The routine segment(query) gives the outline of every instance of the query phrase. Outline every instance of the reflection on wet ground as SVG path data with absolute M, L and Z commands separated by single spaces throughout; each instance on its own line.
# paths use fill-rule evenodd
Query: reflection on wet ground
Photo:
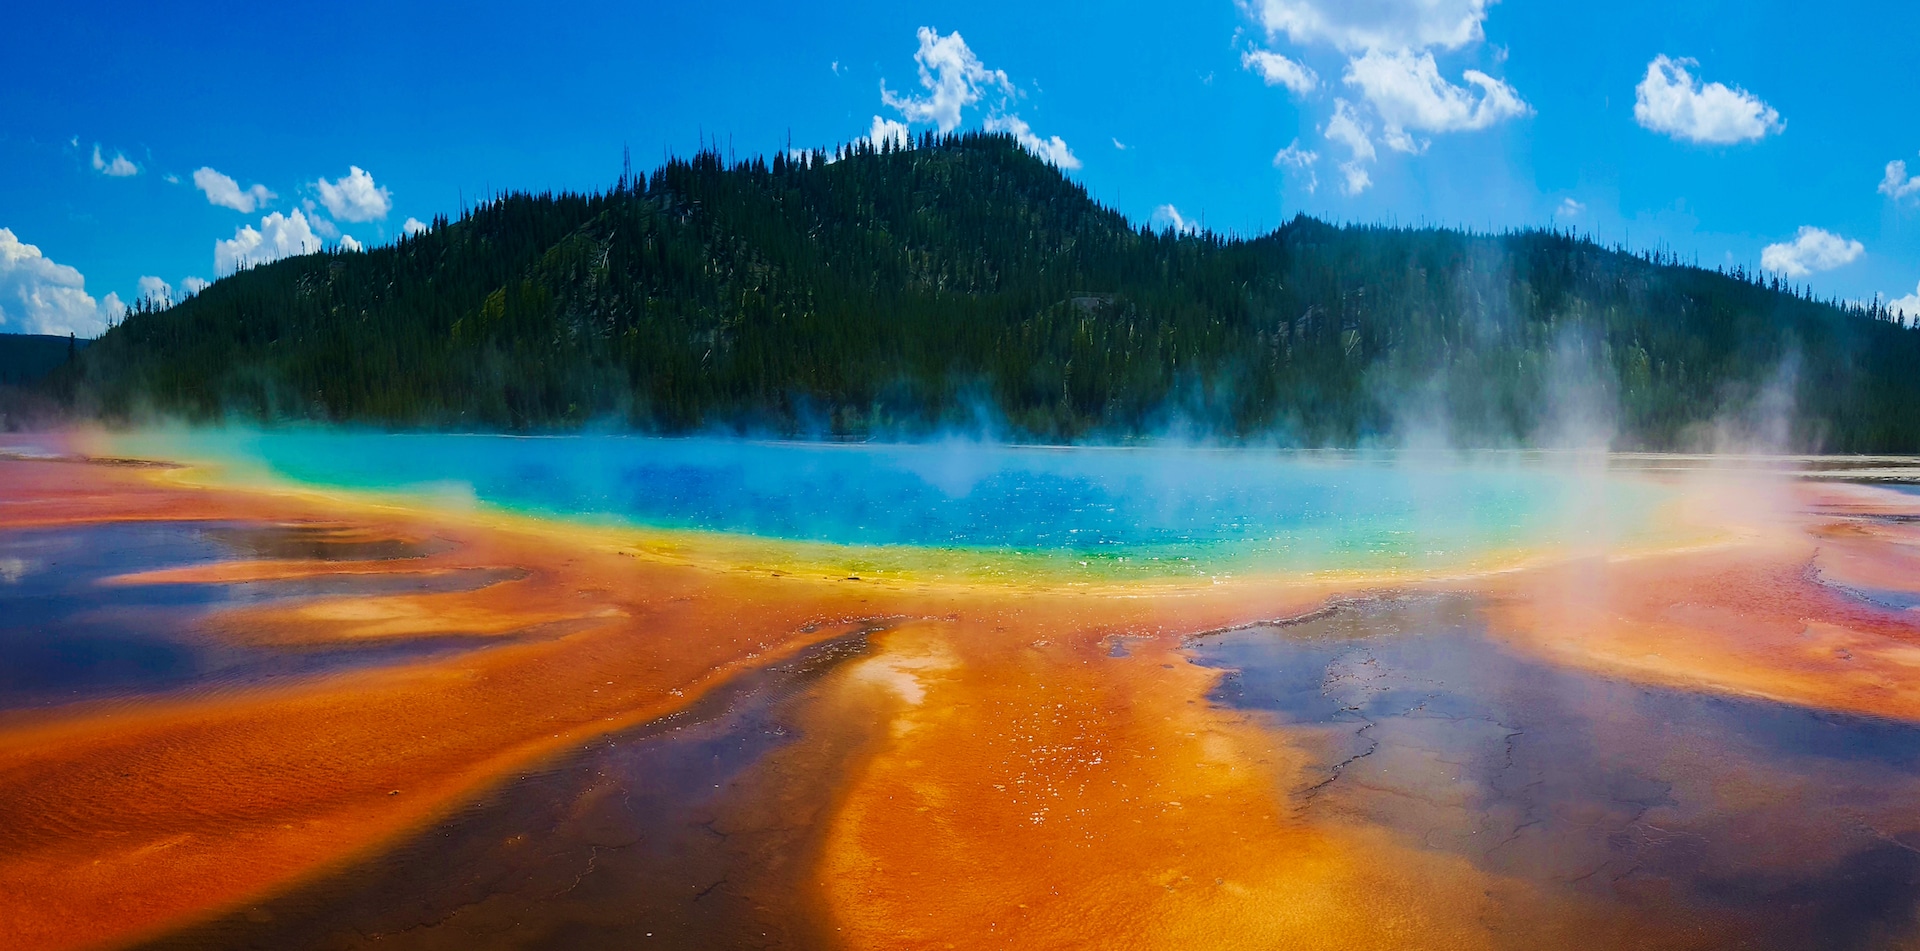
M 678 713 L 595 741 L 571 756 L 503 785 L 449 819 L 382 853 L 313 884 L 150 943 L 148 949 L 274 949 L 404 947 L 409 949 L 823 947 L 828 928 L 807 899 L 808 872 L 839 778 L 869 730 L 823 713 L 819 687 L 867 649 L 869 626 L 814 646 L 793 659 L 751 671 Z
M 247 557 L 263 559 L 342 561 L 386 560 L 423 557 L 448 550 L 449 546 L 443 541 L 405 539 L 355 530 L 339 525 L 308 525 L 217 524 L 201 527 L 200 532 L 229 550 L 228 557 Z
M 333 526 L 156 522 L 96 524 L 0 533 L 0 710 L 126 694 L 242 684 L 402 659 L 472 646 L 479 639 L 447 637 L 367 646 L 333 645 L 296 650 L 263 648 L 208 630 L 207 617 L 219 609 L 308 598 L 473 589 L 518 576 L 511 571 L 319 574 L 228 583 L 137 583 L 142 573 L 245 559 L 364 561 L 418 557 L 430 548 L 398 539 L 363 537 Z
M 1136 589 L 881 582 L 794 561 L 702 559 L 615 533 L 313 497 L 198 488 L 134 469 L 8 461 L 0 531 L 0 946 L 55 951 L 141 942 L 160 948 L 1079 947 L 1914 948 L 1920 904 L 1920 616 L 1910 610 L 1920 559 L 1912 497 L 1839 486 L 1779 495 L 1779 517 L 1712 546 L 1592 553 L 1482 575 L 1256 579 Z
M 1306 819 L 1385 827 L 1418 846 L 1463 855 L 1490 874 L 1514 877 L 1616 907 L 1616 914 L 1670 923 L 1712 947 L 1791 948 L 1883 947 L 1914 935 L 1920 882 L 1920 726 L 1640 685 L 1546 665 L 1488 640 L 1472 600 L 1462 598 L 1407 597 L 1349 602 L 1297 624 L 1258 626 L 1205 636 L 1189 648 L 1196 663 L 1228 670 L 1210 699 L 1221 705 L 1262 712 L 1276 729 L 1307 738 L 1323 764 L 1301 788 L 1284 791 Z M 1529 946 L 1526 935 L 1510 935 L 1513 946 Z

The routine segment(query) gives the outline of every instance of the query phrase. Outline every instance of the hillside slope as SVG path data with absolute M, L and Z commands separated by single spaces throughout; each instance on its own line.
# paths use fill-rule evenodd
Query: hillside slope
M 1001 135 L 924 138 L 915 149 L 728 164 L 707 152 L 597 195 L 509 195 L 387 248 L 288 259 L 238 274 L 167 310 L 133 313 L 53 381 L 65 400 L 115 420 L 157 412 L 199 421 L 308 419 L 402 427 L 549 430 L 602 422 L 668 432 L 715 426 L 833 434 L 911 433 L 987 419 L 1025 439 L 1122 438 L 1176 424 L 1222 437 L 1272 437 L 1307 445 L 1351 444 L 1430 424 L 1459 442 L 1510 444 L 1550 440 L 1568 427 L 1612 434 L 1617 447 L 1678 447 L 1721 418 L 1793 406 L 1792 444 L 1838 451 L 1920 451 L 1920 334 L 1746 278 L 1640 258 L 1549 231 L 1500 235 L 1332 226 L 1304 217 L 1250 241 L 1143 231 Z
M 21 386 L 39 381 L 67 362 L 77 350 L 91 344 L 89 340 L 77 340 L 72 337 L 34 334 L 0 333 L 0 385 Z

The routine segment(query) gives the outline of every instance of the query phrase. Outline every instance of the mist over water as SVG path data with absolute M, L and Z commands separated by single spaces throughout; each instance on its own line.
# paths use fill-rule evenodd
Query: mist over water
M 616 946 L 640 935 L 694 947 L 774 936 L 891 948 L 912 921 L 959 935 L 975 921 L 1018 920 L 1073 936 L 1118 903 L 1237 947 L 1263 926 L 1357 941 L 1384 907 L 1422 915 L 1434 932 L 1534 947 L 1865 946 L 1914 924 L 1911 798 L 1920 696 L 1897 686 L 1912 665 L 1911 498 L 1817 479 L 1907 478 L 1901 460 L 1613 454 L 1571 437 L 1560 451 L 1459 451 L 1446 447 L 1344 452 L 1182 446 L 1035 448 L 962 440 L 880 445 L 697 439 L 170 430 L 0 443 L 0 460 L 21 486 L 0 551 L 0 614 L 1 715 L 73 718 L 89 743 L 18 744 L 53 780 L 15 770 L 7 821 L 65 849 L 76 828 L 108 830 L 71 848 L 126 864 L 182 841 L 228 874 L 221 897 L 132 922 L 178 947 L 498 946 Z M 91 874 L 30 889 L 94 908 L 100 890 Z M 1303 887 L 1338 897 L 1289 926 L 1271 920 Z M 153 863 L 121 879 L 162 898 L 177 893 Z M 317 840 L 284 818 L 328 816 Z M 130 802 L 151 827 L 124 832 Z
M 1622 538 L 1656 530 L 1652 517 L 1671 490 L 1657 484 L 1502 454 L 1290 452 L 1252 449 L 1148 448 L 1026 448 L 958 441 L 915 444 L 836 444 L 613 436 L 530 438 L 478 435 L 395 435 L 331 432 L 203 433 L 115 438 L 116 451 L 208 460 L 241 474 L 305 484 L 468 501 L 516 513 L 662 530 L 709 532 L 867 548 L 915 547 L 979 553 L 1027 553 L 1128 572 L 1168 573 L 1442 567 L 1508 549 L 1589 542 L 1596 533 Z

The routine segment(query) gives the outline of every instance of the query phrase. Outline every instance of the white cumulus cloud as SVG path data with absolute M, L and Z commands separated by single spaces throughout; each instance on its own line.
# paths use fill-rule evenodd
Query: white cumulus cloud
M 898 95 L 881 82 L 882 103 L 898 111 L 905 122 L 875 116 L 867 136 L 876 146 L 889 140 L 910 147 L 913 141 L 909 123 L 933 123 L 942 133 L 950 132 L 963 123 L 965 108 L 981 103 L 990 93 L 997 96 L 983 125 L 987 131 L 1009 133 L 1028 151 L 1061 169 L 1079 169 L 1082 163 L 1059 135 L 1041 137 L 1020 116 L 1003 111 L 1007 104 L 1022 95 L 1004 71 L 987 67 L 956 32 L 942 36 L 932 27 L 921 27 L 917 32 L 919 47 L 915 55 L 919 81 L 926 95 Z
M 1290 168 L 1305 175 L 1304 188 L 1310 194 L 1317 191 L 1318 179 L 1314 167 L 1320 157 L 1316 151 L 1303 149 L 1297 137 L 1290 145 L 1277 152 L 1272 161 L 1275 168 Z
M 1260 75 L 1268 86 L 1284 86 L 1296 95 L 1305 95 L 1318 86 L 1318 76 L 1311 68 L 1270 50 L 1257 49 L 1245 52 L 1242 57 L 1243 67 Z
M 1441 133 L 1484 129 L 1503 120 L 1531 113 L 1531 109 L 1508 84 L 1471 68 L 1463 73 L 1466 82 L 1480 89 L 1478 95 L 1441 77 L 1432 54 L 1404 50 L 1388 53 L 1371 50 L 1351 61 L 1343 81 L 1359 90 L 1383 122 L 1382 141 L 1395 150 L 1412 153 L 1421 151 L 1426 143 L 1417 141 L 1407 130 Z
M 1081 163 L 1060 136 L 1056 135 L 1043 139 L 1032 131 L 1028 123 L 1016 116 L 990 116 L 983 125 L 989 131 L 1011 133 L 1018 142 L 1031 153 L 1062 169 L 1080 169 Z
M 244 213 L 250 213 L 278 196 L 263 185 L 257 183 L 243 190 L 236 180 L 209 167 L 202 167 L 193 173 L 192 179 L 196 187 L 205 194 L 210 204 L 228 208 Z
M 1915 291 L 1903 297 L 1894 299 L 1888 302 L 1889 310 L 1902 315 L 1909 326 L 1920 321 L 1920 285 L 1917 285 Z
M 1758 140 L 1785 127 L 1777 111 L 1752 93 L 1717 82 L 1703 84 L 1687 70 L 1698 62 L 1659 55 L 1649 63 L 1643 80 L 1636 88 L 1635 118 L 1644 128 L 1694 143 L 1723 145 Z
M 126 308 L 113 293 L 98 301 L 85 291 L 83 274 L 71 266 L 59 264 L 44 256 L 37 246 L 21 242 L 10 229 L 0 227 L 0 330 L 5 332 L 93 337 L 104 331 L 110 321 L 119 318 Z
M 378 186 L 370 174 L 357 166 L 351 166 L 348 175 L 331 182 L 323 178 L 315 183 L 321 202 L 335 218 L 350 222 L 364 222 L 386 217 L 392 206 L 391 195 L 386 188 Z
M 1377 145 L 1416 155 L 1431 143 L 1420 135 L 1484 130 L 1506 120 L 1534 112 L 1509 83 L 1477 69 L 1463 70 L 1458 81 L 1442 74 L 1434 54 L 1468 47 L 1485 41 L 1484 23 L 1495 0 L 1240 0 L 1240 7 L 1258 22 L 1270 43 L 1329 46 L 1347 56 L 1343 82 L 1356 93 L 1350 100 L 1335 98 L 1333 113 L 1320 128 L 1323 135 L 1348 153 L 1338 164 L 1344 194 L 1356 195 L 1372 186 L 1371 166 L 1377 159 Z M 1258 50 L 1242 53 L 1242 65 L 1260 73 L 1273 85 L 1285 85 L 1297 95 L 1318 87 L 1320 78 L 1309 68 L 1277 53 Z M 1504 50 L 1494 50 L 1493 62 L 1503 62 Z
M 321 249 L 322 241 L 314 232 L 307 218 L 298 208 L 288 216 L 275 212 L 261 219 L 259 230 L 247 225 L 239 228 L 232 239 L 215 241 L 215 272 L 223 276 L 233 273 L 243 267 L 262 265 L 282 258 L 313 253 Z
M 196 295 L 209 286 L 210 282 L 195 276 L 190 276 L 183 279 L 181 283 L 182 292 L 189 296 Z
M 363 244 L 350 235 L 342 235 L 339 240 L 338 245 L 340 249 L 351 252 L 359 252 L 365 249 Z
M 913 141 L 912 133 L 906 124 L 895 120 L 886 119 L 876 115 L 873 120 L 869 138 L 872 145 L 877 149 L 890 142 L 897 148 L 910 148 Z
M 1482 25 L 1494 0 L 1247 0 L 1247 6 L 1272 38 L 1283 34 L 1297 44 L 1324 42 L 1349 52 L 1377 49 L 1457 49 L 1484 39 Z
M 1850 240 L 1816 227 L 1802 226 L 1792 241 L 1767 245 L 1762 251 L 1761 267 L 1792 277 L 1803 277 L 1814 272 L 1831 270 L 1853 262 L 1864 253 L 1864 245 L 1856 240 Z
M 161 306 L 170 306 L 174 299 L 173 289 L 167 282 L 156 276 L 143 276 L 138 278 L 137 285 L 140 297 L 147 299 Z
M 1883 179 L 1878 188 L 1879 192 L 1896 201 L 1920 193 L 1920 176 L 1909 176 L 1905 162 L 1901 160 L 1889 161 L 1885 169 Z
M 1154 227 L 1163 230 L 1171 229 L 1177 234 L 1191 234 L 1199 231 L 1196 223 L 1184 217 L 1173 204 L 1163 204 L 1154 209 L 1150 221 Z
M 430 230 L 429 226 L 425 223 L 420 221 L 416 218 L 410 216 L 405 221 L 402 226 L 403 233 L 410 236 L 421 234 Z
M 101 147 L 97 142 L 93 148 L 91 163 L 95 170 L 110 177 L 126 177 L 138 174 L 139 168 L 117 150 L 110 161 L 103 156 Z
M 920 46 L 915 55 L 920 85 L 928 92 L 923 96 L 901 96 L 888 90 L 883 79 L 881 86 L 882 102 L 898 110 L 910 122 L 932 122 L 944 133 L 960 126 L 963 109 L 980 101 L 988 90 L 997 90 L 1003 95 L 1013 95 L 1014 86 L 1004 71 L 988 69 L 967 45 L 958 30 L 942 38 L 932 27 L 921 27 L 917 32 Z

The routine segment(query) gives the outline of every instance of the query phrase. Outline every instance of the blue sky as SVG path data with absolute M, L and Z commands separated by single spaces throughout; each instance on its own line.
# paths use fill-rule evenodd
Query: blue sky
M 1137 220 L 1255 234 L 1302 211 L 1333 220 L 1501 228 L 1558 223 L 1639 248 L 1662 247 L 1706 264 L 1769 265 L 1836 297 L 1919 300 L 1920 184 L 1892 162 L 1920 174 L 1920 93 L 1911 53 L 1920 3 L 1862 2 L 1811 8 L 1803 3 L 1543 2 L 1539 0 L 1203 0 L 1070 5 L 1035 3 L 580 3 L 526 11 L 493 4 L 106 4 L 81 1 L 16 8 L 0 43 L 9 74 L 0 127 L 0 331 L 98 332 L 101 313 L 163 282 L 175 296 L 244 262 L 347 240 L 372 246 L 494 190 L 594 189 L 613 182 L 626 146 L 639 169 L 697 148 L 703 134 L 742 155 L 849 141 L 891 124 L 1019 129 L 1101 200 Z

